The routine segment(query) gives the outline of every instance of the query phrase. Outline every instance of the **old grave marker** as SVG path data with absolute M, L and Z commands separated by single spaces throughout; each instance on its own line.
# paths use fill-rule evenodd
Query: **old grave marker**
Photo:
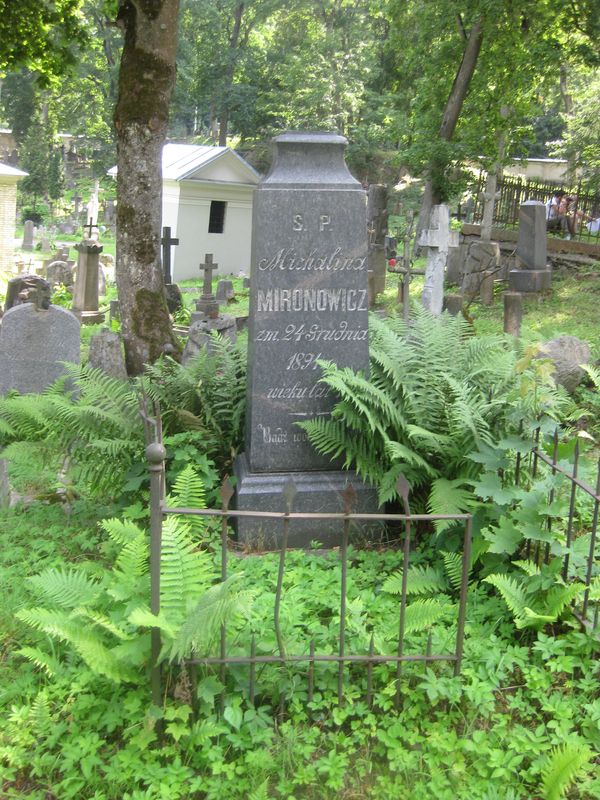
M 3 317 L 0 327 L 0 394 L 5 394 L 13 388 L 21 393 L 42 392 L 65 372 L 62 362 L 80 363 L 80 324 L 74 315 L 66 309 L 52 305 L 47 309 L 39 309 L 32 302 L 10 308 Z
M 368 373 L 368 255 L 365 192 L 349 173 L 344 160 L 345 138 L 334 134 L 285 133 L 275 138 L 276 157 L 271 172 L 260 184 L 254 198 L 249 331 L 249 366 L 246 452 L 236 460 L 237 502 L 239 509 L 281 510 L 283 485 L 292 472 L 297 490 L 294 511 L 340 511 L 340 493 L 350 481 L 357 491 L 359 509 L 376 510 L 376 493 L 365 486 L 355 473 L 343 471 L 326 456 L 318 454 L 296 422 L 330 415 L 335 399 L 329 388 L 319 383 L 321 358 Z M 341 528 L 339 523 L 293 521 L 290 528 L 291 542 L 305 546 L 315 536 L 324 543 L 338 541 Z M 239 519 L 238 532 L 240 539 L 272 543 L 280 531 L 266 520 Z

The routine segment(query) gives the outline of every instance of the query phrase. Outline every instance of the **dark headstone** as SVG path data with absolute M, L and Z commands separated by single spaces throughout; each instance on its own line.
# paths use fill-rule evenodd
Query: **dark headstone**
M 170 283 L 165 285 L 166 302 L 168 307 L 169 313 L 173 314 L 182 307 L 183 303 L 181 291 L 178 285 Z
M 537 201 L 527 201 L 520 206 L 519 213 L 519 235 L 517 249 L 517 257 L 522 268 L 509 271 L 509 286 L 512 290 L 520 292 L 538 292 L 549 288 L 551 281 L 551 272 L 547 262 L 546 219 L 546 205 Z
M 463 312 L 462 310 L 464 302 L 464 298 L 462 294 L 450 294 L 445 296 L 444 301 L 444 308 L 447 312 L 453 316 L 456 316 Z
M 15 306 L 30 303 L 34 304 L 37 308 L 46 309 L 50 306 L 51 290 L 50 284 L 43 278 L 36 275 L 26 274 L 22 274 L 9 280 L 7 286 L 6 298 L 4 310 L 7 311 Z
M 65 372 L 62 362 L 79 363 L 80 355 L 80 324 L 74 315 L 66 309 L 52 305 L 46 310 L 38 310 L 33 304 L 29 303 L 11 308 L 3 316 L 0 328 L 0 394 L 4 394 L 13 388 L 21 393 L 42 392 Z
M 368 372 L 368 256 L 365 194 L 344 163 L 345 138 L 332 134 L 285 133 L 275 138 L 276 156 L 273 168 L 254 194 L 249 333 L 249 365 L 246 453 L 236 462 L 238 508 L 282 510 L 282 489 L 292 471 L 298 488 L 293 510 L 340 511 L 342 502 L 337 490 L 349 480 L 357 491 L 359 508 L 373 510 L 377 507 L 376 494 L 353 473 L 340 471 L 330 458 L 317 453 L 295 422 L 330 415 L 336 397 L 327 387 L 318 382 L 320 371 L 317 361 L 323 359 Z M 340 523 L 311 524 L 294 521 L 289 529 L 295 545 L 305 545 L 316 536 L 321 542 L 339 541 Z M 238 534 L 243 540 L 272 540 L 282 529 L 247 519 L 239 521 Z

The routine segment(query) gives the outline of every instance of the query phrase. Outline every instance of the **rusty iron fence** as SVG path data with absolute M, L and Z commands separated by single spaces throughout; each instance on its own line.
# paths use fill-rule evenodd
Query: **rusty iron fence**
M 559 186 L 555 184 L 512 177 L 504 175 L 497 183 L 497 199 L 495 204 L 493 222 L 495 226 L 504 228 L 517 227 L 519 219 L 519 206 L 527 200 L 535 200 L 546 204 L 560 187 L 574 199 L 569 208 L 569 213 L 574 221 L 573 239 L 600 245 L 600 194 L 588 192 L 580 181 L 576 186 Z M 472 188 L 473 202 L 472 219 L 466 220 L 481 223 L 483 216 L 486 175 L 481 171 Z M 459 218 L 464 215 L 465 207 L 459 207 Z M 560 236 L 560 231 L 548 230 L 549 234 Z
M 154 615 L 160 612 L 161 539 L 163 521 L 167 515 L 197 516 L 220 520 L 221 561 L 219 580 L 224 581 L 228 578 L 231 541 L 229 525 L 237 519 L 244 517 L 279 520 L 281 524 L 281 539 L 273 614 L 273 623 L 278 652 L 256 655 L 256 640 L 252 638 L 248 655 L 228 655 L 227 628 L 222 627 L 218 655 L 198 655 L 181 663 L 218 668 L 220 681 L 224 685 L 228 667 L 243 665 L 248 666 L 248 697 L 253 703 L 257 689 L 257 666 L 270 664 L 289 666 L 306 664 L 305 676 L 308 701 L 312 700 L 316 686 L 315 664 L 337 664 L 337 694 L 340 705 L 344 700 L 344 677 L 350 666 L 359 666 L 366 671 L 366 701 L 370 707 L 373 699 L 374 666 L 384 664 L 395 664 L 396 687 L 395 702 L 398 707 L 401 701 L 400 681 L 404 663 L 450 662 L 455 676 L 460 675 L 463 652 L 469 574 L 471 558 L 472 514 L 414 514 L 410 511 L 408 482 L 401 478 L 398 487 L 402 497 L 404 513 L 380 514 L 355 513 L 352 509 L 355 493 L 350 485 L 342 496 L 344 511 L 337 513 L 300 513 L 292 511 L 294 491 L 293 480 L 284 487 L 282 505 L 285 510 L 268 512 L 237 510 L 229 507 L 234 491 L 228 479 L 221 488 L 221 509 L 170 508 L 166 501 L 165 463 L 166 451 L 162 443 L 160 416 L 156 413 L 153 419 L 143 412 L 147 433 L 153 432 L 153 439 L 146 449 L 150 475 L 151 509 L 151 544 L 150 548 L 151 610 Z M 288 653 L 284 642 L 280 617 L 290 522 L 297 520 L 339 520 L 341 524 L 339 547 L 340 572 L 338 645 L 336 652 L 316 653 L 314 640 L 306 641 L 305 653 Z M 350 653 L 347 646 L 347 581 L 350 567 L 348 553 L 351 524 L 361 521 L 402 524 L 402 587 L 398 604 L 397 645 L 393 654 L 375 653 L 373 636 L 367 653 Z M 451 652 L 432 653 L 432 633 L 428 635 L 424 653 L 406 653 L 406 634 L 407 584 L 415 527 L 420 523 L 432 523 L 438 520 L 452 520 L 463 527 L 460 585 L 455 625 L 456 629 Z M 156 627 L 151 634 L 152 682 L 152 699 L 155 704 L 161 705 L 161 672 L 158 660 L 161 649 L 161 633 Z
M 591 589 L 594 579 L 600 577 L 600 549 L 597 535 L 600 505 L 600 458 L 595 469 L 595 486 L 579 477 L 582 464 L 579 439 L 575 441 L 572 457 L 563 458 L 559 456 L 560 443 L 558 430 L 554 431 L 553 436 L 545 441 L 539 428 L 535 434 L 534 445 L 527 464 L 517 454 L 514 483 L 518 486 L 541 477 L 542 469 L 553 476 L 562 476 L 568 490 L 568 514 L 562 521 L 564 529 L 557 533 L 555 541 L 565 547 L 562 557 L 561 578 L 566 583 L 577 580 L 585 585 L 582 600 L 572 602 L 571 610 L 576 619 L 584 629 L 600 638 L 599 616 L 600 612 L 600 600 L 591 598 Z M 552 542 L 533 541 L 528 538 L 524 555 L 539 566 L 547 565 L 555 555 L 552 551 Z M 571 559 L 573 545 L 578 538 L 589 535 L 589 543 L 583 566 L 576 568 Z M 553 532 L 553 505 L 557 497 L 557 488 L 553 484 L 548 493 L 548 512 L 546 521 L 548 534 Z M 577 504 L 580 500 L 587 501 L 587 511 L 582 512 Z

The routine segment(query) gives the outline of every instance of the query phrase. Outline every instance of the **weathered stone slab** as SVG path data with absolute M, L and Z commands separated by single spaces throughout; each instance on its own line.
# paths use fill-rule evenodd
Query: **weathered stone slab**
M 24 232 L 22 244 L 21 249 L 28 251 L 32 251 L 34 246 L 34 222 L 31 220 L 26 220 L 24 224 Z
M 547 268 L 546 221 L 546 205 L 538 201 L 526 201 L 519 207 L 519 235 L 517 247 L 517 255 L 522 265 L 527 269 L 542 270 Z
M 29 303 L 10 308 L 4 315 L 0 329 L 0 394 L 5 394 L 13 388 L 21 393 L 42 392 L 65 372 L 61 362 L 80 363 L 80 324 L 76 317 L 68 310 L 52 305 L 46 310 L 37 310 L 33 303 Z
M 125 364 L 125 360 L 120 335 L 107 329 L 104 329 L 90 338 L 88 361 L 91 366 L 101 370 L 110 376 L 124 380 L 128 379 Z
M 236 342 L 237 334 L 236 319 L 230 315 L 220 315 L 215 318 L 204 318 L 192 321 L 189 328 L 188 337 L 182 357 L 182 364 L 186 364 L 202 349 L 211 350 L 212 334 L 216 333 L 232 343 Z
M 72 288 L 74 284 L 74 270 L 66 261 L 60 260 L 56 260 L 46 266 L 46 278 L 48 282 L 53 288 L 61 284 L 68 288 Z

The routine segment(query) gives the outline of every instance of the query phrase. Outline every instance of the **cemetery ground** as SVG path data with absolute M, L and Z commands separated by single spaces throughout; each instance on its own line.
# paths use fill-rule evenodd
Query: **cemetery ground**
M 520 353 L 501 336 L 501 304 L 468 307 L 468 320 L 445 318 L 443 346 L 428 340 L 428 357 L 411 361 L 426 396 L 405 380 L 389 400 L 418 406 L 420 430 L 431 431 L 448 445 L 441 463 L 430 460 L 448 493 L 437 501 L 446 512 L 457 494 L 468 497 L 475 515 L 463 663 L 458 678 L 448 662 L 406 663 L 398 677 L 395 664 L 345 667 L 342 703 L 338 701 L 338 664 L 316 664 L 311 699 L 306 665 L 259 664 L 255 697 L 249 695 L 249 666 L 185 668 L 165 661 L 162 705 L 150 705 L 148 620 L 140 611 L 150 602 L 147 570 L 148 477 L 135 391 L 82 369 L 74 402 L 63 391 L 43 401 L 0 408 L 0 434 L 11 448 L 13 479 L 24 500 L 0 512 L 0 576 L 4 599 L 0 612 L 0 771 L 3 798 L 107 800 L 209 799 L 450 798 L 505 800 L 566 797 L 588 800 L 599 797 L 600 703 L 596 638 L 579 627 L 569 607 L 580 588 L 595 515 L 592 502 L 577 498 L 568 581 L 561 578 L 571 486 L 545 469 L 514 484 L 516 459 L 531 466 L 531 447 L 510 428 L 507 412 L 516 406 L 529 412 L 526 432 L 541 413 L 548 449 L 554 424 L 560 424 L 560 464 L 572 469 L 577 432 L 583 454 L 579 474 L 593 484 L 598 453 L 598 390 L 590 381 L 570 398 L 555 389 L 544 361 L 533 361 L 526 345 L 562 333 L 578 335 L 596 346 L 600 273 L 597 266 L 555 276 L 551 290 L 526 304 Z M 224 347 L 218 359 L 203 355 L 184 370 L 167 361 L 154 367 L 149 380 L 163 409 L 169 490 L 176 500 L 218 507 L 220 481 L 231 465 L 231 451 L 240 445 L 244 341 L 231 351 Z M 403 575 L 402 531 L 394 530 L 383 540 L 350 547 L 347 589 L 347 653 L 394 652 L 398 635 L 398 594 Z M 406 632 L 407 653 L 453 649 L 458 598 L 455 566 L 463 551 L 456 528 L 430 525 L 418 529 L 407 576 L 412 614 Z M 306 653 L 311 636 L 321 652 L 338 648 L 340 573 L 339 550 L 321 552 L 316 529 L 314 549 L 289 553 L 283 579 L 281 622 L 286 650 Z M 226 605 L 230 651 L 244 656 L 253 645 L 259 653 L 278 650 L 272 619 L 280 556 L 241 549 L 231 538 L 229 562 L 234 578 Z M 477 449 L 470 427 L 449 414 L 447 429 L 437 428 L 427 409 L 447 402 L 432 390 L 441 373 L 477 382 L 476 369 L 462 376 L 461 347 L 465 342 L 489 359 L 478 363 L 497 410 L 484 418 L 496 446 L 480 448 L 474 461 L 462 458 Z M 211 521 L 172 533 L 173 576 L 199 598 L 220 575 L 219 529 Z M 433 476 L 419 461 L 427 446 L 412 454 L 413 511 L 426 510 Z M 218 653 L 220 617 L 207 607 L 194 636 Z M 374 318 L 371 332 L 408 355 L 416 340 L 385 332 Z M 390 308 L 396 300 L 396 278 L 390 275 L 379 307 Z M 540 542 L 553 556 L 538 568 L 532 561 Z M 228 313 L 244 313 L 246 300 L 239 285 L 240 301 Z M 177 580 L 164 604 L 176 607 Z M 203 493 L 189 470 L 190 463 L 204 484 Z M 500 366 L 504 372 L 503 389 L 496 388 Z M 165 644 L 176 641 L 164 626 Z M 361 436 L 372 438 L 363 419 Z

